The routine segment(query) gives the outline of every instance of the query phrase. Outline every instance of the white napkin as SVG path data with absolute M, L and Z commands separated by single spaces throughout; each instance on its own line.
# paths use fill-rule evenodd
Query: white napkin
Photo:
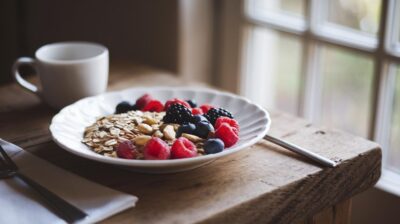
M 19 167 L 22 172 L 40 184 L 70 203 L 84 211 L 89 215 L 78 223 L 93 223 L 104 219 L 124 210 L 136 205 L 137 197 L 117 191 L 90 181 L 53 165 L 16 146 L 4 141 L 0 139 L 0 143 L 7 153 Z M 59 218 L 48 209 L 37 193 L 21 181 L 16 178 L 9 178 L 7 179 L 0 179 L 0 223 L 16 223 L 21 224 L 30 223 L 65 223 L 65 221 Z

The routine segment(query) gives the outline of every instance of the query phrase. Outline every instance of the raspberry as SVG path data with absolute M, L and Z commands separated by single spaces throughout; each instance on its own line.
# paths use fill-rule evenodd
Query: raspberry
M 178 103 L 177 103 L 170 105 L 166 112 L 166 114 L 163 119 L 164 122 L 167 123 L 173 123 L 182 124 L 191 122 L 192 118 L 192 113 L 189 109 L 182 105 Z
M 144 147 L 144 156 L 146 160 L 165 160 L 169 158 L 170 156 L 170 148 L 167 144 L 167 143 L 157 137 L 153 137 L 148 141 Z
M 192 110 L 191 110 L 193 115 L 199 115 L 203 114 L 203 111 L 199 108 L 192 108 Z
M 223 123 L 227 123 L 229 126 L 235 128 L 238 132 L 239 130 L 239 126 L 236 120 L 235 120 L 231 118 L 225 117 L 219 117 L 216 121 L 214 127 L 215 125 L 215 129 L 218 129 Z M 236 134 L 238 134 L 237 132 Z
M 142 110 L 145 111 L 156 112 L 160 112 L 164 110 L 164 106 L 163 105 L 160 101 L 156 100 L 152 100 L 150 101 L 144 106 Z
M 171 148 L 171 158 L 174 159 L 185 158 L 189 158 L 193 157 L 197 155 L 197 150 L 195 145 L 190 141 L 186 138 L 182 137 L 180 137 L 174 142 Z
M 228 111 L 222 108 L 211 108 L 207 113 L 207 119 L 214 125 L 216 120 L 220 117 L 225 116 L 223 117 L 233 118 L 233 115 Z
M 135 104 L 138 109 L 142 109 L 152 100 L 154 99 L 148 94 L 144 94 L 144 95 L 137 99 Z
M 224 142 L 225 146 L 225 147 L 229 147 L 235 144 L 239 139 L 238 134 L 238 130 L 235 128 L 228 125 L 230 124 L 226 123 L 222 123 L 215 133 L 215 136 L 219 138 Z
M 207 114 L 210 109 L 215 107 L 211 106 L 213 105 L 206 104 L 204 104 L 200 106 L 200 109 L 204 112 L 202 113 Z
M 131 141 L 127 140 L 127 141 L 122 142 L 117 146 L 116 151 L 118 157 L 126 159 L 134 159 L 136 156 L 136 149 L 134 145 L 133 145 Z
M 186 101 L 176 98 L 169 100 L 165 103 L 165 110 L 168 110 L 169 107 L 174 104 L 180 104 L 186 107 L 187 108 L 191 108 L 191 106 Z

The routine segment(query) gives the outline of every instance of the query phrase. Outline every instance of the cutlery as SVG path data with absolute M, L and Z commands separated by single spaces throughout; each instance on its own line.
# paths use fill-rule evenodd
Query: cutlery
M 7 154 L 0 144 L 0 178 L 15 177 L 19 178 L 23 181 L 38 193 L 50 207 L 55 214 L 69 223 L 72 223 L 82 219 L 87 216 L 87 214 L 58 196 L 48 190 L 30 178 L 26 176 L 20 172 L 17 166 Z
M 296 153 L 304 156 L 316 162 L 321 165 L 329 167 L 335 167 L 337 164 L 333 161 L 316 153 L 310 151 L 294 144 L 275 137 L 268 135 L 264 135 L 264 139 L 273 143 L 289 150 Z

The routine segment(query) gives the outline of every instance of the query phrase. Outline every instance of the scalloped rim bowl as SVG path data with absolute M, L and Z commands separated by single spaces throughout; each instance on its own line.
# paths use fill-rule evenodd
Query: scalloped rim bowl
M 245 98 L 229 93 L 204 88 L 170 87 L 147 87 L 143 88 L 132 88 L 114 92 L 110 92 L 95 96 L 82 99 L 62 109 L 59 113 L 54 116 L 50 125 L 50 130 L 53 140 L 62 148 L 76 155 L 96 161 L 115 165 L 135 171 L 150 173 L 170 173 L 193 169 L 209 163 L 218 158 L 223 157 L 241 150 L 254 144 L 264 137 L 269 129 L 271 122 L 268 112 L 264 109 Z M 185 99 L 194 99 L 199 105 L 206 103 L 227 109 L 232 112 L 240 126 L 239 141 L 233 146 L 220 153 L 207 155 L 184 159 L 168 160 L 130 160 L 103 156 L 94 152 L 88 147 L 81 142 L 84 130 L 88 126 L 95 122 L 97 118 L 106 115 L 112 114 L 116 105 L 120 102 L 124 100 L 132 102 L 145 93 L 148 93 L 157 99 L 163 102 L 174 97 Z

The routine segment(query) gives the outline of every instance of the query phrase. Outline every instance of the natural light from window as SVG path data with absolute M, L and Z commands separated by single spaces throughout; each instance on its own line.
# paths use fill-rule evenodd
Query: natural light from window
M 381 184 L 385 179 L 385 173 L 391 175 L 391 184 L 395 183 L 399 190 L 393 193 L 400 194 L 400 52 L 400 3 L 393 1 L 384 2 L 379 0 L 311 0 L 307 1 L 285 0 L 248 0 L 243 2 L 245 6 L 244 21 L 242 29 L 242 93 L 268 108 L 274 108 L 304 117 L 316 123 L 335 128 L 378 141 L 382 145 L 384 153 L 384 172 Z

